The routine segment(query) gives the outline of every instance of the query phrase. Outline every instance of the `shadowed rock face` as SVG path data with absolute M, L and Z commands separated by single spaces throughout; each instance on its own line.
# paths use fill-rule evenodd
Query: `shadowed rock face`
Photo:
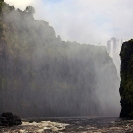
M 12 7 L 4 3 L 3 6 L 3 12 L 0 21 L 2 31 L 0 35 L 0 63 L 3 65 L 0 65 L 0 112 L 6 112 L 10 111 L 15 113 L 22 117 L 32 117 L 51 116 L 49 117 L 58 116 L 118 116 L 119 112 L 119 94 L 118 90 L 119 86 L 119 80 L 117 76 L 116 68 L 108 54 L 105 47 L 95 46 L 84 44 L 80 44 L 76 42 L 66 42 L 62 41 L 60 37 L 56 37 L 54 29 L 47 22 L 43 21 L 36 21 L 31 14 L 29 14 L 18 9 L 16 10 Z
M 129 40 L 131 41 L 125 42 L 122 44 L 122 47 L 120 55 L 121 59 L 121 82 L 120 89 L 121 101 L 121 105 L 122 109 L 121 110 L 120 117 L 124 118 L 126 117 L 133 118 L 133 40 Z

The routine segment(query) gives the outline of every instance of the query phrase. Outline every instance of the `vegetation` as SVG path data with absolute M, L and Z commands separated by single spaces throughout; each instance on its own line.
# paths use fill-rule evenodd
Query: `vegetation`
M 26 12 L 32 15 L 36 12 L 35 11 L 34 7 L 30 6 L 27 6 L 25 10 L 25 12 Z

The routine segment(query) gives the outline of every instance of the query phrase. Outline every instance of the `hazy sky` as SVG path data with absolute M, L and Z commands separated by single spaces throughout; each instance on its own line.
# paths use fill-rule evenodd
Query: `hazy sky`
M 12 4 L 19 8 L 24 9 L 27 5 L 31 5 L 35 7 L 36 9 L 35 19 L 43 19 L 49 22 L 51 26 L 53 26 L 58 36 L 59 34 L 63 40 L 77 41 L 78 42 L 92 44 L 96 44 L 105 42 L 111 38 L 111 37 L 124 38 L 122 39 L 132 38 L 133 32 L 133 14 L 132 16 L 133 10 L 133 1 L 131 0 L 21 0 L 23 1 L 17 0 L 5 0 L 6 3 Z

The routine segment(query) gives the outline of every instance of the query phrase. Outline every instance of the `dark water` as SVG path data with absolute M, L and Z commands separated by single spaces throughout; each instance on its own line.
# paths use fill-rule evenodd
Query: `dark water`
M 23 119 L 23 123 L 21 126 L 11 127 L 1 127 L 0 130 L 1 133 L 41 133 L 133 133 L 133 120 L 126 120 L 115 117 L 88 117 L 83 117 L 81 118 L 39 118 Z

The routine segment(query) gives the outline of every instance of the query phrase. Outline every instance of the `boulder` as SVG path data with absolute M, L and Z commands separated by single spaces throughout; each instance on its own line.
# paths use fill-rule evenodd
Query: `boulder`
M 13 113 L 8 112 L 7 113 L 3 113 L 0 118 L 0 125 L 3 126 L 8 126 L 21 125 L 22 124 L 21 119 L 19 116 L 15 115 L 11 114 Z

